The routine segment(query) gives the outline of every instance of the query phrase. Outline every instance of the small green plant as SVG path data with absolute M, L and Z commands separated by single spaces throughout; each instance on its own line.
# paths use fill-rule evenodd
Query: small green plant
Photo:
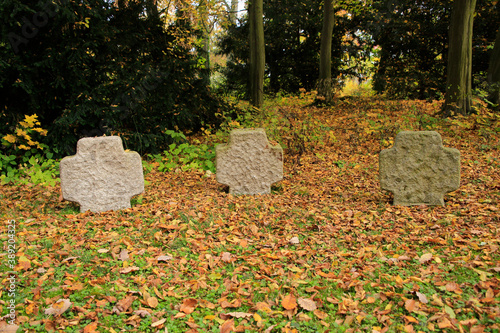
M 165 133 L 171 136 L 174 142 L 169 145 L 169 149 L 165 150 L 163 154 L 151 155 L 148 156 L 158 164 L 158 171 L 165 172 L 179 168 L 184 171 L 189 169 L 208 170 L 215 173 L 215 148 L 204 144 L 196 145 L 190 144 L 184 134 L 169 130 Z
M 2 144 L 2 153 L 0 153 L 0 182 L 5 183 L 16 182 L 24 184 L 28 183 L 35 184 L 47 184 L 51 186 L 55 186 L 59 169 L 58 162 L 52 159 L 53 154 L 47 151 L 48 146 L 40 142 L 40 137 L 47 135 L 47 130 L 41 128 L 36 114 L 30 116 L 26 115 L 24 120 L 19 122 L 13 133 L 3 136 L 1 140 Z

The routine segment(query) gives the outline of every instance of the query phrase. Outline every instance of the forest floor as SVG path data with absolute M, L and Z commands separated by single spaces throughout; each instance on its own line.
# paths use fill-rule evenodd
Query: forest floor
M 481 109 L 477 115 L 443 120 L 435 117 L 441 103 L 421 101 L 387 101 L 382 99 L 345 97 L 329 107 L 312 106 L 310 94 L 299 97 L 278 98 L 267 104 L 263 113 L 244 115 L 226 125 L 226 130 L 244 126 L 265 126 L 269 139 L 285 146 L 284 179 L 272 187 L 271 195 L 234 196 L 209 173 L 195 170 L 159 172 L 155 166 L 144 176 L 147 181 L 145 192 L 133 201 L 133 207 L 124 211 L 100 213 L 79 213 L 78 205 L 62 200 L 59 187 L 20 185 L 1 186 L 0 236 L 3 242 L 2 265 L 7 262 L 7 221 L 15 220 L 17 245 L 15 295 L 17 316 L 15 322 L 25 332 L 293 332 L 500 332 L 500 116 Z M 461 180 L 460 189 L 445 195 L 445 207 L 413 206 L 409 207 L 391 206 L 392 194 L 379 189 L 378 152 L 392 146 L 395 133 L 404 130 L 436 130 L 442 135 L 444 147 L 458 148 L 461 154 Z M 225 142 L 228 138 L 208 131 L 197 142 Z M 8 291 L 5 287 L 0 293 L 1 315 L 8 313 Z M 0 320 L 0 331 L 9 319 Z M 9 285 L 5 274 L 1 283 Z

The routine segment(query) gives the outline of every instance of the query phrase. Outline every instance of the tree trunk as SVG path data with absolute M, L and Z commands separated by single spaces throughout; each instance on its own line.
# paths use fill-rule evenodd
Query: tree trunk
M 249 35 L 250 57 L 250 101 L 252 105 L 258 108 L 261 108 L 263 104 L 263 89 L 265 65 L 265 48 L 263 22 L 263 0 L 250 0 L 248 5 L 249 19 L 249 25 L 250 31 Z
M 202 35 L 202 40 L 201 44 L 200 53 L 203 59 L 205 59 L 204 66 L 203 70 L 201 71 L 203 80 L 206 85 L 210 85 L 210 77 L 211 73 L 210 66 L 210 35 L 211 29 L 209 19 L 207 4 L 207 0 L 201 0 L 199 3 L 198 12 L 200 20 L 200 27 Z
M 444 102 L 442 113 L 446 116 L 450 116 L 458 113 L 466 115 L 471 113 L 472 104 L 471 99 L 472 90 L 471 85 L 472 79 L 471 75 L 472 61 L 472 41 L 473 19 L 476 4 L 476 0 L 455 0 L 453 6 L 451 21 L 449 29 L 449 42 L 448 55 L 447 78 L 445 104 Z
M 231 4 L 229 16 L 230 23 L 236 25 L 237 19 L 238 1 L 239 0 L 231 0 Z
M 487 79 L 489 88 L 489 93 L 488 100 L 494 105 L 492 105 L 496 110 L 500 110 L 500 30 L 499 28 L 496 38 L 493 51 L 490 60 Z
M 333 84 L 331 76 L 331 54 L 333 30 L 335 23 L 334 0 L 325 0 L 324 7 L 323 25 L 321 35 L 320 58 L 318 88 L 318 95 L 324 98 L 327 103 L 331 102 L 333 98 Z

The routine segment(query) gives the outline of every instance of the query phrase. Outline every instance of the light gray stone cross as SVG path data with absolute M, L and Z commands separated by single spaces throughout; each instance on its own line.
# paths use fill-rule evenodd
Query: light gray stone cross
M 131 208 L 130 199 L 144 191 L 144 181 L 141 157 L 137 152 L 124 152 L 121 138 L 117 136 L 86 138 L 80 139 L 77 144 L 77 154 L 63 158 L 60 163 L 60 176 L 63 199 L 79 203 L 81 212 L 87 211 L 98 212 Z
M 270 193 L 270 185 L 283 179 L 283 151 L 280 145 L 271 146 L 268 140 L 264 129 L 237 129 L 230 132 L 229 144 L 221 144 L 216 147 L 216 177 L 217 181 L 230 187 L 230 194 L 266 194 Z
M 444 205 L 443 194 L 459 189 L 460 182 L 460 153 L 456 148 L 443 148 L 440 134 L 434 131 L 402 131 L 396 135 L 394 146 L 389 149 L 381 151 L 379 157 L 379 168 L 381 188 L 394 193 L 394 205 L 408 206 L 413 205 Z

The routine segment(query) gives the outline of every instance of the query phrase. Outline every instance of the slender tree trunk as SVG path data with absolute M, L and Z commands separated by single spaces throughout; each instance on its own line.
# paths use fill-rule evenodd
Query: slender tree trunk
M 476 2 L 476 0 L 455 0 L 453 6 L 451 22 L 449 29 L 449 41 L 448 56 L 447 77 L 446 96 L 442 111 L 443 115 L 448 116 L 459 113 L 462 114 L 470 114 L 472 105 L 471 98 L 472 90 L 471 86 L 472 42 L 473 20 Z
M 202 34 L 201 56 L 205 59 L 204 68 L 202 71 L 202 75 L 206 85 L 210 85 L 210 77 L 211 73 L 210 68 L 210 33 L 211 29 L 209 19 L 207 4 L 207 0 L 200 0 L 198 9 L 200 20 L 200 26 Z
M 331 102 L 333 98 L 333 87 L 331 73 L 331 55 L 333 30 L 335 23 L 334 0 L 325 0 L 324 7 L 324 13 L 322 30 L 321 35 L 320 58 L 319 72 L 318 89 L 318 95 L 324 98 L 327 103 Z
M 489 88 L 489 95 L 488 100 L 492 103 L 497 110 L 500 110 L 500 30 L 499 28 L 496 38 L 493 51 L 490 60 L 488 71 L 488 75 L 487 79 Z
M 258 108 L 261 108 L 263 104 L 263 89 L 265 66 L 265 48 L 263 22 L 263 0 L 250 0 L 248 5 L 249 17 L 249 25 L 250 31 L 249 35 L 250 57 L 250 100 L 252 105 Z
M 236 24 L 237 20 L 238 1 L 239 0 L 231 0 L 231 6 L 229 15 L 229 19 L 232 24 Z

